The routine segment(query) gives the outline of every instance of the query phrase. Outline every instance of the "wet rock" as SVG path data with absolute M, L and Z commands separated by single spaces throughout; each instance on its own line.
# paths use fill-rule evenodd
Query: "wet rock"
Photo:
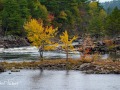
M 90 65 L 90 63 L 86 63 L 84 64 L 83 64 L 79 67 L 82 69 L 85 67 Z
M 80 70 L 80 65 L 79 66 L 75 66 L 74 65 L 73 70 Z
M 89 70 L 91 66 L 92 69 L 91 63 L 85 63 L 81 65 L 80 68 L 81 71 L 85 70 Z
M 20 72 L 20 69 L 15 69 L 14 66 L 11 70 L 11 72 Z
M 95 72 L 92 70 L 86 70 L 88 71 L 83 71 L 84 73 L 89 74 L 93 74 Z

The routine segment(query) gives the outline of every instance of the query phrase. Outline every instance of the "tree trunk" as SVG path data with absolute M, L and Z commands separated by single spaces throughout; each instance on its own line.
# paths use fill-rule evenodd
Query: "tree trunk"
M 41 48 L 39 48 L 40 60 L 43 61 L 43 49 Z
M 66 61 L 68 61 L 68 46 L 66 49 Z
M 39 51 L 40 57 L 40 59 L 43 58 L 43 51 Z

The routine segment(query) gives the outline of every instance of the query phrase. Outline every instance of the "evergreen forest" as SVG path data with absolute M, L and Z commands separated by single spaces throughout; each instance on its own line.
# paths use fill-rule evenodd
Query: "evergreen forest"
M 25 23 L 31 19 L 42 20 L 45 26 L 51 26 L 54 28 L 58 27 L 58 36 L 66 30 L 70 33 L 71 36 L 76 35 L 82 35 L 86 33 L 97 37 L 102 36 L 102 37 L 107 36 L 111 37 L 118 36 L 120 35 L 120 9 L 119 5 L 114 5 L 114 7 L 106 7 L 108 6 L 107 2 L 102 4 L 95 0 L 89 1 L 91 0 L 0 0 L 0 31 L 1 35 L 11 35 L 23 37 L 26 36 L 26 33 L 23 27 L 24 23 Z M 110 2 L 114 3 L 120 3 L 120 1 L 118 0 L 115 0 Z

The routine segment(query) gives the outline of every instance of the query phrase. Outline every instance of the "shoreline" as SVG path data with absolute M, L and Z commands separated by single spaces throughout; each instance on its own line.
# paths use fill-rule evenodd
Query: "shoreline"
M 84 62 L 80 60 L 67 60 L 69 61 L 63 60 L 43 60 L 45 61 L 40 61 L 24 62 L 10 62 L 12 63 L 4 62 L 0 62 L 0 72 L 2 72 L 10 70 L 12 72 L 20 72 L 21 69 L 33 69 L 48 70 L 73 70 L 82 71 L 83 73 L 90 74 L 120 74 L 120 61 L 116 61 L 114 62 L 110 60 L 104 60 L 100 61 L 100 60 L 92 62 Z

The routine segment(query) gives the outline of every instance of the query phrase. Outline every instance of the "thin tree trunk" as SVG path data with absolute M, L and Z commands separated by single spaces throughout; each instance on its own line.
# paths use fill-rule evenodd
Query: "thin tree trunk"
M 70 68 L 68 60 L 68 46 L 66 49 L 66 69 L 69 70 Z
M 68 61 L 68 46 L 66 49 L 66 61 Z
M 42 47 L 39 48 L 40 60 L 43 61 L 43 51 Z
M 40 51 L 39 50 L 40 58 L 43 58 L 43 53 L 44 52 Z

